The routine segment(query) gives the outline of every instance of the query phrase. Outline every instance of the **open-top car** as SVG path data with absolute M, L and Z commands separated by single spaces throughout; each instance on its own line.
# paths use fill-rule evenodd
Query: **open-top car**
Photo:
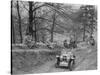
M 72 52 L 64 52 L 62 53 L 60 54 L 62 55 L 57 55 L 56 58 L 57 59 L 56 64 L 56 68 L 60 67 L 64 67 L 70 69 L 68 70 L 72 71 L 75 65 L 75 55 L 72 54 Z

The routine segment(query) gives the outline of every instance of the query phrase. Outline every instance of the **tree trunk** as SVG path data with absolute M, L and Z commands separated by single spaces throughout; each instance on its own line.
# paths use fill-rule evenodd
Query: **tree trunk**
M 19 10 L 19 2 L 17 0 L 17 8 L 18 16 L 19 20 L 18 18 L 19 25 L 19 29 L 20 37 L 20 43 L 24 42 L 23 41 L 22 34 L 21 22 L 21 18 Z
M 56 13 L 54 11 L 53 18 L 53 23 L 51 29 L 51 42 L 53 42 L 54 35 L 53 37 L 53 35 L 55 22 L 55 15 Z
M 31 34 L 33 37 L 33 22 L 32 24 L 33 20 L 33 11 L 32 4 L 34 3 L 29 1 L 29 20 L 28 33 Z
M 34 35 L 35 33 L 34 37 L 35 39 L 35 44 L 37 41 L 37 29 L 35 17 L 36 17 L 36 11 L 34 11 L 34 22 L 35 28 L 34 33 L 35 31 Z
M 83 31 L 84 29 L 83 34 L 83 41 L 85 41 L 85 25 L 84 23 L 84 27 Z
M 15 43 L 16 39 L 15 41 L 15 34 L 13 22 L 13 17 L 12 12 L 13 14 L 13 8 L 12 10 L 13 6 L 13 1 L 11 1 L 11 39 L 12 37 L 11 42 L 14 43 Z
M 36 19 L 35 21 L 36 13 L 36 11 L 33 12 L 33 2 L 29 1 L 29 29 L 28 29 L 30 34 L 32 35 L 32 40 L 34 36 L 35 42 L 36 44 L 37 41 L 37 34 L 36 21 L 35 23 Z M 35 26 L 33 31 L 33 19 L 34 20 L 34 24 Z M 34 14 L 34 15 L 33 16 L 33 14 Z

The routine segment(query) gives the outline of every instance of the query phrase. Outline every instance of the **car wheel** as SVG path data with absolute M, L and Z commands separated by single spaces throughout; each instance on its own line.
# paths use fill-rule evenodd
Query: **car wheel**
M 56 67 L 57 69 L 60 63 L 60 58 L 58 56 L 57 59 Z
M 74 63 L 73 59 L 69 64 L 69 70 L 72 71 L 73 69 Z

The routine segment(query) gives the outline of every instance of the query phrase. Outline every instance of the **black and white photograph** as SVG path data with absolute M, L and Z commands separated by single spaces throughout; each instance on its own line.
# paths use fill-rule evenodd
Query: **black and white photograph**
M 61 3 L 47 2 L 33 1 L 15 0 L 11 0 L 10 2 L 11 8 L 10 6 L 11 14 L 10 12 L 11 22 L 11 74 L 14 75 L 36 74 L 45 73 L 64 72 L 82 71 L 93 70 L 97 70 L 98 65 L 97 60 L 98 49 L 97 48 L 97 30 L 98 32 L 97 23 L 98 25 L 97 20 L 98 20 L 97 15 L 97 7 L 96 5 L 88 4 L 81 4 Z

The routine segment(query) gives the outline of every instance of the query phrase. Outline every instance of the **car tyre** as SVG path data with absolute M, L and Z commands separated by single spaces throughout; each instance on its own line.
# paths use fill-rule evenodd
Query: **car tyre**
M 73 59 L 71 62 L 70 60 L 69 66 L 69 70 L 72 71 L 73 69 L 74 63 Z

